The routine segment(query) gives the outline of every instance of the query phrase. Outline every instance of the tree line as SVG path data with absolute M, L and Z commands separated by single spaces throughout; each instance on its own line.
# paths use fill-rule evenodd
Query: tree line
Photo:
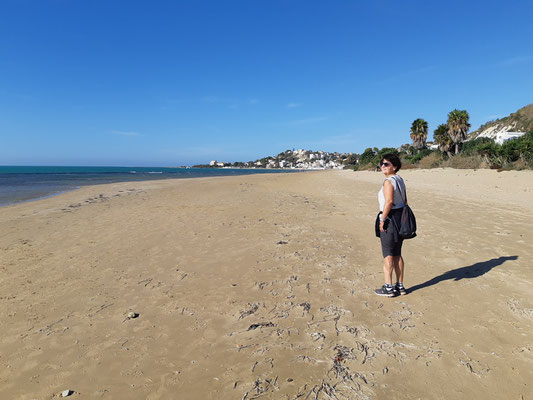
M 421 118 L 417 118 L 412 122 L 410 130 L 411 145 L 404 145 L 399 149 L 386 147 L 382 149 L 374 148 L 367 148 L 359 157 L 358 165 L 353 169 L 371 169 L 376 167 L 383 154 L 390 153 L 398 154 L 406 166 L 427 168 L 436 167 L 475 168 L 492 168 L 515 169 L 533 168 L 533 131 L 515 139 L 507 141 L 500 145 L 489 138 L 478 138 L 468 141 L 468 132 L 471 126 L 468 111 L 455 109 L 448 113 L 448 117 L 446 123 L 439 124 L 433 133 L 434 143 L 438 145 L 438 150 L 427 149 L 428 122 Z
M 434 132 L 434 140 L 438 145 L 440 150 L 451 156 L 450 150 L 455 149 L 455 154 L 459 154 L 460 146 L 467 138 L 468 131 L 471 126 L 469 122 L 469 113 L 465 110 L 461 110 L 455 109 L 448 113 L 448 119 L 446 124 L 440 124 Z M 413 143 L 413 147 L 417 150 L 425 149 L 428 132 L 428 122 L 421 118 L 414 120 L 410 130 Z

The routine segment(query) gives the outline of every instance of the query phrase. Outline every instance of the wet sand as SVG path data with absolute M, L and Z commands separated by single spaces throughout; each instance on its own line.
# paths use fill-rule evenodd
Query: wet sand
M 374 296 L 373 290 L 382 284 L 382 260 L 378 240 L 373 235 L 378 190 L 383 179 L 380 173 L 339 171 L 124 183 L 87 187 L 44 200 L 0 208 L 0 399 L 51 399 L 65 389 L 73 390 L 72 399 L 443 399 L 533 399 L 533 237 L 529 221 L 533 207 L 533 173 L 439 169 L 402 171 L 419 225 L 419 237 L 404 243 L 408 295 L 390 299 Z M 128 312 L 139 313 L 137 318 L 127 319 Z

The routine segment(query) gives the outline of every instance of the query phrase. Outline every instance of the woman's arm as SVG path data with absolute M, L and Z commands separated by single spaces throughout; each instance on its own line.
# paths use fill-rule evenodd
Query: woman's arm
M 384 226 L 384 222 L 386 219 L 392 208 L 393 203 L 394 189 L 390 181 L 386 180 L 384 183 L 383 191 L 385 199 L 385 202 L 383 211 L 381 216 L 382 220 L 380 222 L 380 229 L 381 231 L 385 231 Z

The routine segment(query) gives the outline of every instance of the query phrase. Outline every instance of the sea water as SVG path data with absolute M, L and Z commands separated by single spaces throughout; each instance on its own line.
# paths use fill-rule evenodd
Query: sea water
M 0 207 L 26 201 L 39 199 L 76 189 L 82 186 L 120 182 L 151 180 L 174 178 L 187 178 L 242 175 L 250 174 L 289 172 L 297 172 L 293 170 L 208 168 L 162 168 L 140 167 L 72 167 L 60 166 L 56 167 L 46 166 L 0 166 Z

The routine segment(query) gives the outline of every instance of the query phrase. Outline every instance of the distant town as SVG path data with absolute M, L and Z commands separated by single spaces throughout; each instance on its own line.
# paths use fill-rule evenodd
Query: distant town
M 213 160 L 207 165 L 197 165 L 193 167 L 227 168 L 251 168 L 282 169 L 342 169 L 347 165 L 353 165 L 357 163 L 358 155 L 354 153 L 332 153 L 321 151 L 313 151 L 300 149 L 298 150 L 287 150 L 275 156 L 268 156 L 255 161 L 229 163 Z
M 195 165 L 194 168 L 255 168 L 278 169 L 299 169 L 312 170 L 335 169 L 343 169 L 348 166 L 353 166 L 359 163 L 361 155 L 357 153 L 345 153 L 305 150 L 299 149 L 297 150 L 287 150 L 275 156 L 268 156 L 255 161 L 229 163 L 212 160 L 208 165 Z M 439 148 L 431 142 L 427 142 L 428 148 Z M 410 145 L 402 145 L 397 151 L 405 150 Z

